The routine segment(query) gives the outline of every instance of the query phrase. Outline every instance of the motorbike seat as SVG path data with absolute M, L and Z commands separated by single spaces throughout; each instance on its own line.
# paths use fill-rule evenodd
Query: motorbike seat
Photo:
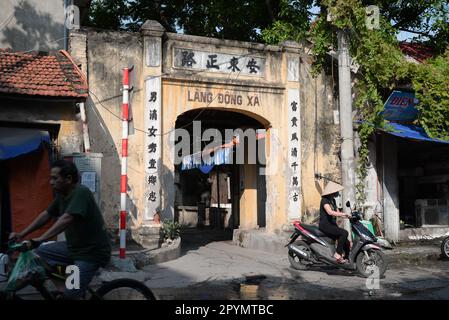
M 302 227 L 306 230 L 310 232 L 319 237 L 329 237 L 319 229 L 318 226 L 312 225 L 301 224 Z

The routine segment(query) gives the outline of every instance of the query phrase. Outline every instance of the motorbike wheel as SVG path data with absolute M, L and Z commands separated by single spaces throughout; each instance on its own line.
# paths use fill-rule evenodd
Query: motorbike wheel
M 449 237 L 446 237 L 443 241 L 441 245 L 441 251 L 442 255 L 445 259 L 449 259 Z
M 294 252 L 290 249 L 288 252 L 288 258 L 291 265 L 294 269 L 299 270 L 307 270 L 310 266 L 310 262 L 300 257 Z M 305 243 L 306 242 L 299 240 L 301 241 L 297 241 L 293 244 L 299 248 L 304 251 L 308 252 L 310 255 L 311 253 L 309 246 Z
M 385 273 L 387 269 L 387 265 L 385 257 L 383 253 L 379 250 L 375 250 L 369 249 L 371 250 L 367 250 L 368 258 L 362 250 L 358 255 L 356 259 L 356 264 L 357 270 L 361 276 L 367 278 L 371 276 L 374 272 L 373 267 L 378 267 L 378 272 L 379 278 L 382 278 Z

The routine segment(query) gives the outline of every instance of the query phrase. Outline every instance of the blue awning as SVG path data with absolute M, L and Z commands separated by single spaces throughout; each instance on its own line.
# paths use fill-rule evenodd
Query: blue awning
M 427 135 L 422 127 L 414 125 L 405 124 L 401 124 L 393 122 L 388 123 L 393 129 L 395 131 L 389 131 L 382 129 L 378 129 L 389 134 L 399 137 L 417 141 L 423 141 L 443 143 L 449 144 L 449 140 L 440 140 L 431 138 Z
M 32 129 L 14 128 L 0 127 L 0 160 L 4 160 L 14 158 L 21 155 L 29 153 L 38 149 L 43 142 L 50 143 L 50 137 L 48 132 L 40 130 Z

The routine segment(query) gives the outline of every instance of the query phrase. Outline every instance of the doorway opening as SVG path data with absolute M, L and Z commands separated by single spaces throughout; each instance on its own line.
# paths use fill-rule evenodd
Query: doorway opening
M 184 158 L 182 164 L 175 165 L 175 219 L 184 227 L 207 229 L 219 232 L 228 232 L 230 240 L 232 236 L 232 230 L 240 227 L 243 222 L 251 220 L 260 228 L 264 228 L 266 224 L 266 183 L 265 176 L 258 174 L 260 168 L 265 165 L 264 131 L 268 126 L 254 117 L 236 111 L 208 108 L 189 110 L 177 117 L 176 130 L 181 128 L 187 131 L 190 138 L 190 147 L 188 161 L 197 159 L 193 147 L 194 143 L 199 143 L 204 154 L 213 139 L 204 141 L 202 138 L 205 130 L 212 129 L 220 133 L 222 140 L 219 144 L 221 150 L 216 149 L 210 155 L 214 160 L 206 165 L 185 166 Z M 253 141 L 246 136 L 229 135 L 230 130 L 239 133 L 255 132 L 256 146 L 250 146 Z M 200 124 L 201 130 L 194 130 L 194 121 Z M 244 154 L 243 158 L 237 152 L 238 146 Z M 252 152 L 256 152 L 255 157 L 248 157 Z

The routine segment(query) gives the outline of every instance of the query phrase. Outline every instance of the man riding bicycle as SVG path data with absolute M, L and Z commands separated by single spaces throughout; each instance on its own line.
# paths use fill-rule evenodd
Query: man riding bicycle
M 10 238 L 20 242 L 28 235 L 46 225 L 51 219 L 56 218 L 56 222 L 42 235 L 27 242 L 29 248 L 37 248 L 36 253 L 44 264 L 51 268 L 57 265 L 67 266 L 74 265 L 79 268 L 80 284 L 79 289 L 65 289 L 61 299 L 76 299 L 82 297 L 98 269 L 107 265 L 111 256 L 111 248 L 102 215 L 91 191 L 86 187 L 78 183 L 79 179 L 78 171 L 74 163 L 64 160 L 57 160 L 52 164 L 50 176 L 50 183 L 57 196 L 47 209 L 43 211 L 31 224 L 22 231 L 17 233 L 11 233 Z M 66 241 L 51 243 L 39 246 L 44 242 L 56 236 L 65 231 Z

